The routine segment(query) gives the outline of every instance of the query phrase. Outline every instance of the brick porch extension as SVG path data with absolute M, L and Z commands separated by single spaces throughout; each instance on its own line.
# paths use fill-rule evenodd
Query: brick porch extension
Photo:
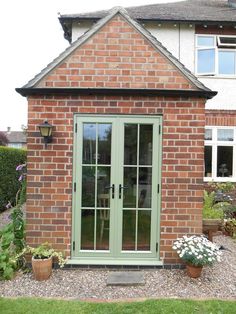
M 73 113 L 126 114 L 163 115 L 163 145 L 162 168 L 162 184 L 161 233 L 160 252 L 165 264 L 175 264 L 179 262 L 176 253 L 171 249 L 173 240 L 187 233 L 192 234 L 202 233 L 202 210 L 205 110 L 205 97 L 184 95 L 178 96 L 148 96 L 148 90 L 146 95 L 130 96 L 116 95 L 90 95 L 61 94 L 44 95 L 36 92 L 28 97 L 28 148 L 27 227 L 27 244 L 34 245 L 47 241 L 52 243 L 53 247 L 65 251 L 69 257 L 71 247 L 72 201 Z M 71 53 L 47 74 L 42 77 L 33 87 L 37 89 L 83 88 L 156 89 L 181 91 L 199 91 L 198 87 L 185 75 L 142 34 L 119 13 L 115 15 L 88 39 Z M 53 132 L 53 141 L 46 150 L 36 126 L 47 119 L 54 127 Z

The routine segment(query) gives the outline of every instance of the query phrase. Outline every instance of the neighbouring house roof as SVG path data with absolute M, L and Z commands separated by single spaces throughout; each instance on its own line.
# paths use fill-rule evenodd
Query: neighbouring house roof
M 195 23 L 201 23 L 205 22 L 212 23 L 216 22 L 227 23 L 236 23 L 236 8 L 231 6 L 230 5 L 228 0 L 188 0 L 184 1 L 171 3 L 160 3 L 126 8 L 127 11 L 131 18 L 141 21 L 177 22 L 188 23 L 190 22 Z M 109 10 L 104 10 L 102 11 L 98 11 L 85 13 L 61 15 L 59 19 L 64 31 L 64 35 L 67 40 L 71 41 L 71 30 L 73 21 L 78 21 L 89 20 L 96 21 L 104 17 L 108 14 Z
M 101 93 L 101 89 L 96 88 L 94 89 L 88 88 L 84 89 L 78 88 L 37 88 L 37 84 L 47 75 L 77 49 L 81 45 L 85 42 L 98 31 L 109 21 L 117 14 L 119 14 L 129 22 L 138 31 L 145 36 L 147 40 L 179 70 L 183 75 L 185 77 L 192 83 L 196 90 L 190 90 L 190 92 L 197 92 L 196 96 L 201 96 L 207 98 L 211 98 L 217 93 L 212 91 L 205 86 L 177 59 L 148 31 L 144 28 L 137 22 L 131 18 L 128 14 L 126 10 L 121 7 L 115 7 L 103 18 L 101 19 L 90 29 L 74 42 L 62 53 L 44 69 L 37 75 L 25 85 L 21 88 L 18 88 L 15 90 L 24 96 L 32 94 L 47 93 L 69 93 L 76 94 L 88 92 L 91 93 L 95 91 Z M 107 89 L 103 92 L 110 92 L 111 94 L 111 89 Z M 147 94 L 147 88 L 143 91 Z M 126 92 L 131 93 L 131 90 L 127 90 Z M 176 94 L 181 92 L 179 91 L 175 91 Z M 155 89 L 155 93 L 159 92 Z M 116 94 L 118 89 L 116 89 L 115 92 Z M 122 93 L 125 91 L 122 89 Z M 138 90 L 137 91 L 142 92 Z
M 3 131 L 3 132 L 6 136 L 10 144 L 11 143 L 20 143 L 25 144 L 26 142 L 26 134 L 22 131 L 13 131 L 7 132 L 9 131 Z

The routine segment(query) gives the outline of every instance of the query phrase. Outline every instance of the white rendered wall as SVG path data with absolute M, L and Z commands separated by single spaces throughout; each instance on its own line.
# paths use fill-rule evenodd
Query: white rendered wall
M 73 22 L 72 29 L 72 42 L 73 42 L 79 38 L 81 36 L 89 29 L 92 27 L 93 23 L 88 21 L 88 22 L 79 23 L 77 22 Z

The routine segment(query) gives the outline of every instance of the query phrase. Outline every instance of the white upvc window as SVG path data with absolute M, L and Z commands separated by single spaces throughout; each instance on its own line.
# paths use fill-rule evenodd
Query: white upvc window
M 236 182 L 236 128 L 223 126 L 221 127 L 207 126 L 205 130 L 205 174 L 204 181 L 212 181 L 225 182 L 227 181 Z
M 196 35 L 196 54 L 195 58 L 196 62 L 195 67 L 195 71 L 197 75 L 214 76 L 221 76 L 225 77 L 230 76 L 236 76 L 236 36 L 216 35 Z

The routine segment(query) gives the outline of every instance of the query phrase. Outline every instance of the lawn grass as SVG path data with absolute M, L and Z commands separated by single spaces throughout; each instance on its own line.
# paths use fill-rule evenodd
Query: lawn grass
M 30 313 L 37 314 L 49 314 L 53 313 L 58 314 L 74 313 L 78 314 L 108 314 L 125 313 L 136 314 L 140 313 L 145 314 L 173 314 L 192 314 L 190 313 L 199 314 L 222 314 L 229 314 L 236 313 L 236 301 L 224 301 L 214 300 L 204 301 L 182 300 L 164 299 L 166 300 L 149 300 L 142 302 L 122 303 L 124 302 L 114 303 L 97 303 L 74 301 L 70 301 L 46 299 L 26 298 L 19 298 L 15 299 L 5 298 L 0 298 L 0 314 L 26 314 Z

